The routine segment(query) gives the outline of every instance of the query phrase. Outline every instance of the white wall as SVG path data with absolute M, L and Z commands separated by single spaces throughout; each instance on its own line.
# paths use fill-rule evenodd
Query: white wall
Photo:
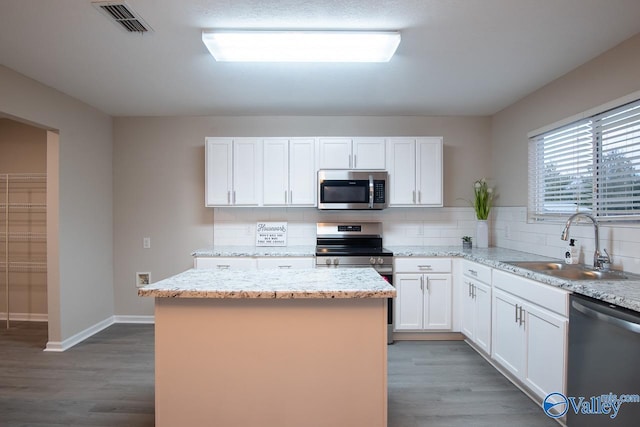
M 136 297 L 135 272 L 150 271 L 154 282 L 192 266 L 191 251 L 215 244 L 253 244 L 255 221 L 270 218 L 290 221 L 293 227 L 291 243 L 315 244 L 315 224 L 319 218 L 331 218 L 309 208 L 204 208 L 204 141 L 207 136 L 333 136 L 347 135 L 368 136 L 394 136 L 429 135 L 444 136 L 444 204 L 448 207 L 464 207 L 472 194 L 472 182 L 490 173 L 489 117 L 254 117 L 202 117 L 114 118 L 114 203 L 115 285 L 116 315 L 148 315 L 153 313 L 153 300 Z M 387 219 L 389 230 L 406 242 L 423 243 L 426 237 L 442 242 L 457 239 L 466 232 L 467 224 L 458 224 L 458 215 L 468 218 L 468 209 L 455 210 L 429 209 L 402 209 L 394 208 L 373 217 Z M 151 237 L 151 249 L 142 249 L 142 238 Z M 417 234 L 427 222 L 433 224 L 423 237 Z
M 59 277 L 48 278 L 49 306 L 49 341 L 60 342 L 113 315 L 113 221 L 112 166 L 112 122 L 109 116 L 89 106 L 0 65 L 0 114 L 59 133 L 59 153 L 51 153 L 48 145 L 48 161 L 59 155 L 59 175 L 57 186 L 59 191 L 58 224 L 59 242 L 57 248 L 48 247 L 49 256 L 59 257 Z M 52 288 L 56 295 L 51 296 Z
M 494 242 L 501 247 L 519 249 L 550 256 L 559 257 L 561 248 L 567 244 L 559 239 L 564 224 L 527 224 L 526 219 L 527 187 L 527 133 L 534 130 L 640 90 L 640 33 L 612 49 L 538 90 L 493 116 L 492 121 L 492 178 L 497 183 L 498 205 L 511 208 L 499 208 L 494 211 Z M 608 248 L 616 267 L 640 274 L 640 226 L 633 224 L 601 226 L 601 246 Z M 591 263 L 594 246 L 593 229 L 589 224 L 571 227 L 571 237 L 578 236 L 578 243 L 583 245 L 581 262 Z

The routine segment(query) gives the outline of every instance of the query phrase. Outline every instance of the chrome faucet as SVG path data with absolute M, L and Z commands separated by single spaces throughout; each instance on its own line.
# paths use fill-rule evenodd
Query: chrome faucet
M 578 212 L 578 213 L 571 215 L 568 219 L 562 232 L 561 239 L 565 241 L 568 240 L 569 230 L 571 224 L 576 217 L 581 216 L 588 218 L 593 222 L 595 238 L 595 250 L 593 260 L 593 265 L 594 269 L 603 270 L 608 270 L 611 260 L 609 255 L 606 249 L 604 249 L 605 256 L 600 253 L 599 232 L 597 220 L 590 214 L 582 212 Z

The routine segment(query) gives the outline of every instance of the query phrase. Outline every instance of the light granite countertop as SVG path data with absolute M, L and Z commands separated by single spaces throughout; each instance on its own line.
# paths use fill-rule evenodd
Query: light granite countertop
M 494 247 L 483 249 L 462 250 L 461 246 L 386 246 L 397 257 L 409 256 L 430 257 L 459 257 L 505 271 L 543 283 L 636 311 L 640 313 L 640 276 L 626 273 L 628 280 L 570 280 L 554 277 L 515 266 L 507 263 L 514 261 L 546 261 L 561 262 L 561 260 L 524 252 Z M 282 257 L 309 256 L 315 256 L 315 246 L 262 247 L 246 246 L 222 246 L 224 247 L 206 248 L 193 252 L 193 256 L 213 257 L 218 256 L 278 256 Z M 231 274 L 238 274 L 237 270 Z
M 197 257 L 235 257 L 239 256 L 250 257 L 311 257 L 315 256 L 316 248 L 310 245 L 304 246 L 271 247 L 241 246 L 223 246 L 202 248 L 192 252 L 192 256 Z
M 308 299 L 347 298 L 390 298 L 396 295 L 396 289 L 388 283 L 374 270 L 369 268 L 355 269 L 326 269 L 293 269 L 289 270 L 273 269 L 240 271 L 234 270 L 191 269 L 177 275 L 143 287 L 138 290 L 138 296 L 173 298 L 252 298 L 285 299 L 304 298 Z
M 640 276 L 634 274 L 624 273 L 626 280 L 571 280 L 555 277 L 512 265 L 507 262 L 520 261 L 539 261 L 562 262 L 562 260 L 508 249 L 494 248 L 463 250 L 459 247 L 428 247 L 396 246 L 398 247 L 387 247 L 397 256 L 444 257 L 460 257 L 537 281 L 629 309 L 640 312 Z

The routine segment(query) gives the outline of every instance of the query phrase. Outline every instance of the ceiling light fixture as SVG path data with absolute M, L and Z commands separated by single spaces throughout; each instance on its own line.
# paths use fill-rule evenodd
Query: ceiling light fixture
M 396 51 L 401 39 L 400 33 L 396 31 L 257 31 L 203 30 L 202 39 L 207 48 L 217 61 L 254 62 L 388 62 Z

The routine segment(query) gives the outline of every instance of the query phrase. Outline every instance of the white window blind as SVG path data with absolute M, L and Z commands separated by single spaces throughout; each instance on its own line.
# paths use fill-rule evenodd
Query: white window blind
M 597 115 L 574 122 L 531 138 L 529 144 L 529 218 L 536 220 L 563 218 L 578 211 L 588 212 L 602 220 L 640 220 L 640 99 Z

